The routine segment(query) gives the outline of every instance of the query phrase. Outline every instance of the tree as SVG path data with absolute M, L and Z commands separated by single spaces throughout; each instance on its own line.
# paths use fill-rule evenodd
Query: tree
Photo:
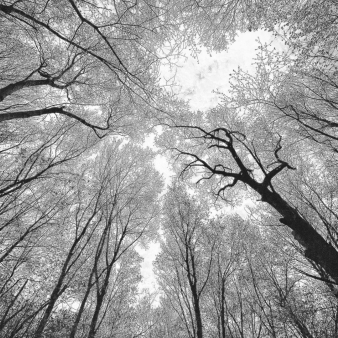
M 185 325 L 189 337 L 203 338 L 202 301 L 204 291 L 210 276 L 214 245 L 215 241 L 211 236 L 208 236 L 208 220 L 204 210 L 180 187 L 174 187 L 168 194 L 165 207 L 165 219 L 163 226 L 165 241 L 162 245 L 162 252 L 158 258 L 156 264 L 161 285 L 165 294 L 169 298 L 173 308 L 178 314 Z M 174 275 L 169 272 L 174 270 Z
M 162 295 L 159 300 L 159 304 L 153 308 L 153 317 L 154 324 L 149 332 L 144 336 L 151 338 L 163 337 L 168 338 L 174 336 L 182 338 L 190 337 L 186 327 L 181 318 L 180 313 L 176 312 L 172 305 L 172 299 L 170 299 L 170 296 Z
M 278 53 L 267 46 L 260 46 L 254 74 L 239 70 L 232 75 L 230 93 L 222 96 L 223 102 L 216 108 L 206 113 L 197 112 L 194 117 L 179 118 L 168 124 L 176 130 L 181 130 L 182 138 L 176 137 L 176 145 L 166 143 L 167 147 L 176 151 L 181 156 L 192 160 L 183 166 L 183 173 L 194 168 L 198 183 L 204 180 L 212 181 L 212 190 L 218 195 L 226 197 L 225 191 L 231 188 L 242 186 L 250 187 L 259 197 L 282 216 L 281 223 L 287 225 L 304 250 L 304 255 L 317 266 L 323 276 L 328 276 L 337 283 L 338 270 L 333 262 L 337 259 L 335 207 L 337 199 L 330 192 L 335 184 L 336 172 L 336 106 L 335 100 L 336 88 L 334 78 L 335 70 L 319 64 L 301 65 L 307 59 L 301 55 L 294 56 L 288 52 Z M 314 175 L 319 177 L 315 185 L 311 182 Z M 332 197 L 326 198 L 327 192 Z
M 286 170 L 294 170 L 296 169 L 280 156 L 283 136 L 279 135 L 276 139 L 273 135 L 273 131 L 267 130 L 260 131 L 264 136 L 264 132 L 273 137 L 268 145 L 258 149 L 255 141 L 256 137 L 255 130 L 249 129 L 243 122 L 243 117 L 236 110 L 231 108 L 226 110 L 227 118 L 222 113 L 226 108 L 221 106 L 215 114 L 211 111 L 206 121 L 198 125 L 176 125 L 175 129 L 180 129 L 185 137 L 189 142 L 184 142 L 187 148 L 183 149 L 183 144 L 174 149 L 182 156 L 193 159 L 184 167 L 184 173 L 190 169 L 201 169 L 198 174 L 203 176 L 199 181 L 212 180 L 218 184 L 217 195 L 223 195 L 226 190 L 240 184 L 250 187 L 254 192 L 260 196 L 262 202 L 267 203 L 282 216 L 279 221 L 290 228 L 295 238 L 304 249 L 304 255 L 319 266 L 337 283 L 338 279 L 338 271 L 335 262 L 338 257 L 338 252 L 333 243 L 326 240 L 311 222 L 298 211 L 296 206 L 276 190 L 272 180 Z M 222 127 L 214 127 L 216 114 L 223 115 Z M 262 136 L 261 140 L 268 138 Z M 257 143 L 261 143 L 260 139 Z
M 129 125 L 136 115 L 140 115 L 143 108 L 149 110 L 156 105 L 156 98 L 158 90 L 155 86 L 159 62 L 168 56 L 159 51 L 163 42 L 159 37 L 164 38 L 170 26 L 161 21 L 162 6 L 149 1 L 138 3 L 117 3 L 90 1 L 85 3 L 78 1 L 68 0 L 60 2 L 38 1 L 33 3 L 29 1 L 2 1 L 0 5 L 1 22 L 4 28 L 0 38 L 9 47 L 2 51 L 0 68 L 3 69 L 0 85 L 0 100 L 2 104 L 0 121 L 55 115 L 81 123 L 93 130 L 97 136 L 101 137 L 111 130 L 117 133 L 126 133 Z
M 60 309 L 71 309 L 72 315 L 67 326 L 67 334 L 73 336 L 80 330 L 94 337 L 101 328 L 120 326 L 123 318 L 128 318 L 128 311 L 124 308 L 126 303 L 128 309 L 135 296 L 140 278 L 139 271 L 140 259 L 133 247 L 142 240 L 145 244 L 152 231 L 155 219 L 156 197 L 161 185 L 160 179 L 151 168 L 152 152 L 119 143 L 113 143 L 99 156 L 83 165 L 81 162 L 75 171 L 82 167 L 82 174 L 72 181 L 73 187 L 61 194 L 62 189 L 51 189 L 51 196 L 44 190 L 42 196 L 48 207 L 46 211 L 36 203 L 28 212 L 33 225 L 27 224 L 28 234 L 11 244 L 11 255 L 7 255 L 2 262 L 8 266 L 8 276 L 3 281 L 1 292 L 4 298 L 1 327 L 4 336 L 12 337 L 21 336 L 28 333 L 38 337 L 50 331 L 54 321 L 60 316 Z M 12 232 L 17 223 L 9 222 L 7 232 Z M 45 196 L 56 199 L 55 205 L 51 205 Z M 88 327 L 82 327 L 87 321 Z M 60 196 L 55 198 L 56 191 Z M 151 177 L 146 175 L 152 172 Z M 101 165 L 96 167 L 98 161 Z
M 246 229 L 247 228 L 244 222 L 241 218 L 224 214 L 216 218 L 212 227 L 216 241 L 214 249 L 214 258 L 212 264 L 210 276 L 206 291 L 207 295 L 203 305 L 203 311 L 209 323 L 208 330 L 210 332 L 215 331 L 214 336 L 221 338 L 228 337 L 231 332 L 229 321 L 229 302 L 236 302 L 234 295 L 230 295 L 232 282 L 234 278 L 242 268 L 243 258 L 243 241 L 246 237 L 248 242 L 251 240 L 250 235 Z
M 337 335 L 338 232 L 337 225 L 337 80 L 336 2 L 332 1 L 228 1 L 210 0 L 158 1 L 0 0 L 0 157 L 2 165 L 0 175 L 0 335 L 6 338 L 27 337 L 173 337 L 333 337 Z M 273 52 L 269 46 L 260 46 L 254 74 L 238 70 L 231 77 L 231 89 L 218 107 L 207 112 L 190 112 L 185 102 L 177 100 L 160 85 L 160 69 L 165 64 L 172 66 L 178 56 L 188 48 L 195 57 L 203 45 L 210 51 L 227 49 L 238 33 L 262 28 L 271 30 L 286 44 L 284 53 Z M 170 126 L 162 138 L 183 162 L 182 179 L 201 183 L 198 193 L 189 183 L 170 187 L 161 210 L 158 200 L 162 182 L 152 165 L 154 153 L 134 144 L 143 142 L 148 127 L 158 123 Z M 141 259 L 134 248 L 157 236 L 158 213 L 162 213 L 162 252 L 157 259 L 156 266 L 162 291 L 158 306 L 138 293 Z M 238 208 L 244 196 L 254 199 L 247 220 L 221 213 L 210 201 L 207 191 Z
M 256 232 L 255 241 L 251 248 L 247 244 L 245 252 L 247 269 L 243 271 L 244 279 L 243 288 L 250 307 L 260 318 L 262 325 L 262 333 L 272 336 L 322 337 L 320 336 L 334 337 L 336 328 L 336 299 L 327 286 L 319 280 L 315 280 L 304 274 L 302 270 L 307 266 L 306 261 L 295 245 L 286 241 L 284 229 L 280 229 L 279 234 L 274 228 L 266 227 L 263 236 Z

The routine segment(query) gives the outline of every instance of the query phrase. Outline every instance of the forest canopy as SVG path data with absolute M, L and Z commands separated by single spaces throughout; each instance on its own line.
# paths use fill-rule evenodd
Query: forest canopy
M 138 338 L 203 338 L 272 337 L 333 338 L 338 336 L 338 52 L 338 4 L 332 0 L 291 1 L 240 0 L 0 0 L 0 154 L 2 166 L 0 172 L 0 337 L 7 338 Z M 211 108 L 194 110 L 180 91 L 175 73 L 186 57 L 198 58 L 201 52 L 227 52 L 240 36 L 249 32 L 269 34 L 270 43 L 257 42 L 257 53 L 250 70 L 240 67 L 224 78 L 230 89 L 218 93 L 218 104 Z M 142 288 L 142 250 L 152 257 L 157 290 Z M 154 165 L 159 153 L 173 172 L 169 185 Z M 148 250 L 151 243 L 159 243 L 160 249 L 157 255 Z M 165 66 L 174 75 L 169 80 L 162 75 Z M 276 40 L 281 48 L 273 48 Z

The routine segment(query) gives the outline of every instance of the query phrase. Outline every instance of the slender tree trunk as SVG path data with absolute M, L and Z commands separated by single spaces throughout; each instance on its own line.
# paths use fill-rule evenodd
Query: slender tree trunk
M 71 332 L 69 336 L 69 338 L 74 338 L 76 334 L 78 327 L 79 324 L 83 313 L 91 290 L 92 284 L 92 280 L 94 273 L 94 267 L 91 272 L 84 297 L 82 300 L 81 304 L 72 327 Z
M 109 284 L 111 272 L 114 265 L 116 261 L 117 255 L 117 251 L 116 251 L 113 256 L 112 260 L 107 268 L 104 282 L 102 286 L 99 290 L 97 294 L 97 298 L 96 305 L 92 319 L 88 336 L 88 338 L 94 338 L 96 334 L 96 328 L 99 316 L 103 303 L 105 295 L 106 295 Z M 97 279 L 97 286 L 99 289 L 99 282 Z
M 96 328 L 99 316 L 100 310 L 101 310 L 104 299 L 106 292 L 108 286 L 109 280 L 110 271 L 107 271 L 107 275 L 104 284 L 101 289 L 98 293 L 94 313 L 91 321 L 90 328 L 88 336 L 88 338 L 94 338 L 96 334 Z
M 50 300 L 44 315 L 39 324 L 35 334 L 35 338 L 40 338 L 42 335 L 45 327 L 52 312 L 54 307 L 57 300 L 60 296 L 65 290 L 65 286 L 62 288 L 65 279 L 69 271 L 69 267 L 76 248 L 78 244 L 85 234 L 91 221 L 96 214 L 96 210 L 94 210 L 92 217 L 90 217 L 84 228 L 79 235 L 74 241 L 68 253 L 56 285 L 50 297 Z M 85 244 L 86 245 L 88 244 L 88 240 Z M 78 256 L 75 260 L 77 260 Z
M 199 298 L 196 286 L 196 284 L 192 284 L 191 286 L 192 296 L 193 294 L 194 312 L 196 321 L 197 337 L 195 338 L 203 338 L 203 329 L 201 313 L 200 308 Z
M 96 327 L 98 320 L 100 311 L 103 303 L 104 296 L 101 292 L 97 298 L 96 305 L 93 316 L 91 322 L 89 331 L 88 338 L 94 338 L 96 334 Z
M 63 267 L 60 275 L 56 285 L 50 297 L 49 303 L 45 312 L 42 319 L 41 320 L 35 333 L 35 338 L 41 338 L 49 318 L 52 312 L 56 302 L 60 296 L 65 290 L 67 286 L 63 286 L 63 283 L 66 277 L 67 273 L 66 271 L 68 266 L 69 261 L 71 257 L 67 257 L 67 259 Z
M 220 312 L 221 332 L 221 336 L 222 338 L 226 338 L 225 323 L 225 284 L 223 280 L 222 279 L 221 294 L 221 307 Z
M 203 338 L 203 332 L 202 319 L 200 310 L 199 301 L 200 300 L 197 300 L 197 304 L 195 304 L 195 312 L 196 318 L 197 334 L 197 338 Z
M 301 322 L 297 316 L 297 315 L 294 314 L 290 308 L 290 313 L 293 321 L 294 321 L 296 327 L 297 327 L 301 334 L 303 338 L 314 338 L 313 336 L 308 329 L 305 324 Z

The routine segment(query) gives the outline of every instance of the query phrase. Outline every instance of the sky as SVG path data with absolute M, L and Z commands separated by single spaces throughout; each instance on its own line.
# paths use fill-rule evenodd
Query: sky
M 218 53 L 208 54 L 206 50 L 202 50 L 197 59 L 189 56 L 179 63 L 176 72 L 177 93 L 181 99 L 188 100 L 192 110 L 206 110 L 215 107 L 219 102 L 219 96 L 213 91 L 226 92 L 229 88 L 229 82 L 230 73 L 240 67 L 244 70 L 251 72 L 254 70 L 253 63 L 258 45 L 258 38 L 263 43 L 269 43 L 273 41 L 273 37 L 271 33 L 263 31 L 241 33 L 230 47 L 228 51 Z M 141 268 L 143 279 L 139 289 L 148 288 L 151 292 L 156 290 L 156 281 L 153 269 L 153 262 L 160 249 L 159 243 L 152 243 L 147 250 L 138 249 L 138 251 L 144 259 Z M 173 174 L 169 168 L 169 165 L 164 156 L 158 154 L 155 161 L 155 168 L 164 176 L 167 185 L 170 181 L 170 176 Z M 173 75 L 169 68 L 163 67 L 161 71 L 164 79 L 170 79 Z M 273 46 L 279 49 L 283 46 L 274 39 Z M 152 144 L 151 138 L 145 143 Z
M 230 46 L 229 50 L 218 53 L 208 54 L 205 48 L 199 55 L 197 60 L 192 57 L 188 57 L 178 65 L 176 76 L 176 81 L 180 88 L 178 91 L 179 97 L 190 101 L 190 106 L 192 110 L 205 110 L 216 106 L 219 101 L 218 96 L 214 91 L 226 92 L 229 88 L 229 83 L 230 73 L 240 67 L 244 70 L 251 71 L 255 70 L 252 64 L 256 54 L 256 50 L 259 45 L 257 39 L 259 38 L 262 43 L 268 43 L 272 41 L 273 37 L 270 32 L 260 30 L 256 32 L 248 32 L 240 34 L 234 43 Z M 164 78 L 169 78 L 173 75 L 169 70 L 164 68 L 162 72 Z M 276 42 L 272 45 L 280 49 L 280 44 Z

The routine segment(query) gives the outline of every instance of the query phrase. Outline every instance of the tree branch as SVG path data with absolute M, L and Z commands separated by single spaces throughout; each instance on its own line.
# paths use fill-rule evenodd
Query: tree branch
M 88 127 L 92 129 L 99 138 L 106 136 L 99 135 L 97 131 L 99 130 L 104 131 L 108 130 L 110 128 L 109 124 L 111 117 L 110 115 L 108 119 L 106 127 L 102 127 L 95 125 L 76 115 L 70 112 L 64 110 L 64 107 L 50 107 L 52 108 L 47 108 L 29 111 L 25 111 L 6 113 L 0 114 L 0 123 L 6 121 L 17 119 L 21 119 L 52 114 L 59 114 L 67 116 L 78 121 Z

